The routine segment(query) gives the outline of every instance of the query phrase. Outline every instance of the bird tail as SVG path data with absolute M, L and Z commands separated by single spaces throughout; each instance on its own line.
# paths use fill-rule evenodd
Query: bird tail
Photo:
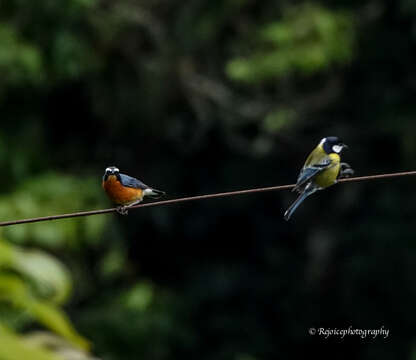
M 307 187 L 298 197 L 286 211 L 284 215 L 284 218 L 287 222 L 291 217 L 292 215 L 303 201 L 309 196 L 319 189 L 318 188 L 308 187 L 310 188 Z
M 151 188 L 149 188 L 145 190 L 145 195 L 155 199 L 157 199 L 166 194 L 165 193 L 165 192 L 155 189 Z

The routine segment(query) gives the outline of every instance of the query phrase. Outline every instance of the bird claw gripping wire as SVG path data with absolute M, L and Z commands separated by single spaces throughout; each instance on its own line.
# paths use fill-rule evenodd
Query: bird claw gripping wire
M 348 163 L 342 162 L 340 164 L 340 171 L 337 179 L 349 178 L 350 177 L 354 175 L 354 171 Z
M 120 206 L 116 207 L 116 210 L 119 214 L 124 215 L 128 215 L 128 211 L 126 206 Z

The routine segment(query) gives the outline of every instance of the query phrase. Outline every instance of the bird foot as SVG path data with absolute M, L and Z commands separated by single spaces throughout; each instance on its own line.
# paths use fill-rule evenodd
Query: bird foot
M 124 215 L 128 215 L 128 211 L 126 206 L 120 206 L 116 207 L 116 210 L 119 214 Z
M 340 165 L 340 172 L 338 178 L 338 179 L 347 178 L 348 178 L 354 175 L 354 171 L 348 163 L 342 162 Z

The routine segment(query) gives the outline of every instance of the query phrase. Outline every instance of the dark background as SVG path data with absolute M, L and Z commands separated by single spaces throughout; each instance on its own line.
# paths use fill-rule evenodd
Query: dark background
M 416 75 L 415 69 L 416 4 L 413 0 L 379 1 L 173 0 L 90 0 L 32 1 L 10 0 L 0 1 L 0 210 L 2 220 L 103 208 L 111 205 L 100 188 L 103 171 L 109 164 L 167 193 L 166 199 L 203 194 L 293 183 L 308 153 L 324 136 L 337 135 L 351 148 L 342 155 L 359 176 L 416 169 L 415 115 Z M 135 210 L 127 218 L 114 214 L 4 228 L 0 234 L 6 243 L 49 253 L 69 270 L 73 292 L 62 306 L 79 333 L 92 342 L 91 353 L 101 359 L 175 359 L 258 360 L 311 355 L 315 349 L 324 357 L 335 343 L 348 345 L 336 358 L 415 358 L 416 246 L 414 235 L 414 178 L 408 177 L 337 185 L 307 199 L 287 224 L 281 216 L 296 196 L 288 191 L 253 194 Z M 389 337 L 309 336 L 309 327 L 349 328 L 390 330 Z M 21 337 L 44 326 L 30 319 L 0 322 Z M 44 298 L 31 284 L 34 295 Z

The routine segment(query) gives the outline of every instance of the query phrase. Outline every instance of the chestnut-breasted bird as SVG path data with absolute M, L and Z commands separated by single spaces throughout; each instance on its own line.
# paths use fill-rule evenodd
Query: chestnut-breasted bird
M 106 168 L 103 178 L 102 185 L 109 198 L 116 204 L 118 205 L 117 210 L 120 214 L 127 215 L 127 208 L 137 204 L 141 202 L 146 195 L 152 198 L 158 198 L 165 194 L 165 192 L 149 187 L 137 179 L 127 175 L 120 173 L 118 167 L 111 166 Z
M 284 214 L 285 220 L 289 220 L 292 215 L 299 205 L 309 196 L 315 192 L 326 188 L 336 183 L 338 177 L 347 177 L 353 174 L 353 171 L 348 164 L 340 162 L 340 154 L 344 148 L 349 148 L 336 137 L 331 136 L 323 138 L 315 149 L 311 152 L 299 174 L 296 185 L 292 191 L 297 191 L 300 195 Z

